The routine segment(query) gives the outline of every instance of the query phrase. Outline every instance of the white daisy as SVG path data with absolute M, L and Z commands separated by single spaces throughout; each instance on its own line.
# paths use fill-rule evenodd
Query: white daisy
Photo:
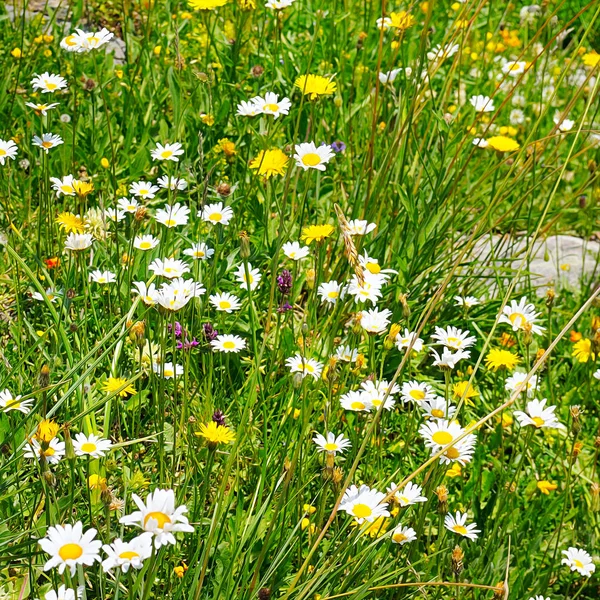
M 20 395 L 13 395 L 7 388 L 0 392 L 0 409 L 4 412 L 8 412 L 12 410 L 18 411 L 24 414 L 28 414 L 31 410 L 34 400 L 33 398 L 21 400 L 22 396 Z
M 257 288 L 261 280 L 262 276 L 258 269 L 253 269 L 251 264 L 247 263 L 248 274 L 244 265 L 239 265 L 235 272 L 236 279 L 239 283 L 241 289 L 248 290 L 248 286 L 252 292 Z
M 61 76 L 46 72 L 41 75 L 35 75 L 31 81 L 31 84 L 34 89 L 39 89 L 43 93 L 52 93 L 67 88 L 67 81 Z
M 267 92 L 264 98 L 259 96 L 252 99 L 253 103 L 262 114 L 273 115 L 275 120 L 281 115 L 288 115 L 291 105 L 291 101 L 287 98 L 278 99 L 278 94 L 271 92 Z
M 320 377 L 323 367 L 322 363 L 314 359 L 301 357 L 301 354 L 297 353 L 292 357 L 287 358 L 285 362 L 289 368 L 291 373 L 301 373 L 303 378 L 309 376 L 316 380 Z
M 474 108 L 476 112 L 486 113 L 494 111 L 494 105 L 493 101 L 490 97 L 482 95 L 475 95 L 468 100 Z
M 556 406 L 546 406 L 547 399 L 538 400 L 534 399 L 528 402 L 526 406 L 526 412 L 520 411 L 514 411 L 514 415 L 518 420 L 521 426 L 533 426 L 537 428 L 550 428 L 565 429 L 565 426 L 558 421 L 554 413 Z
M 349 410 L 357 412 L 370 412 L 373 407 L 368 397 L 364 395 L 362 391 L 356 390 L 351 390 L 344 394 L 340 398 L 340 404 L 345 410 Z
M 241 303 L 238 297 L 232 294 L 224 292 L 226 293 L 220 293 L 209 296 L 209 302 L 217 309 L 215 310 L 230 313 L 239 309 L 241 305 Z
M 134 237 L 134 248 L 144 251 L 147 251 L 157 247 L 160 242 L 159 239 L 150 234 L 143 235 Z
M 528 303 L 526 297 L 522 297 L 519 302 L 512 300 L 509 306 L 504 306 L 502 313 L 499 318 L 498 322 L 510 324 L 514 331 L 530 329 L 532 333 L 540 335 L 544 332 L 545 328 L 535 324 L 540 314 L 535 311 L 535 307 L 532 303 Z
M 427 415 L 431 418 L 440 419 L 451 419 L 454 415 L 456 411 L 456 407 L 448 402 L 442 397 L 438 396 L 433 399 L 426 400 L 420 403 L 419 406 L 423 411 Z
M 206 243 L 202 242 L 196 242 L 191 247 L 184 250 L 183 254 L 192 258 L 196 260 L 207 260 L 214 255 L 214 249 L 210 248 Z
M 512 376 L 508 377 L 505 383 L 505 389 L 511 392 L 514 392 L 521 387 L 527 376 L 527 373 L 517 371 Z M 523 387 L 522 392 L 526 392 L 528 397 L 533 397 L 536 393 L 538 382 L 538 375 L 532 375 Z
M 388 494 L 394 492 L 392 499 L 402 507 L 405 507 L 419 503 L 426 502 L 427 498 L 421 495 L 422 493 L 422 487 L 411 482 L 408 482 L 403 489 L 397 488 L 396 484 L 392 482 L 388 488 L 387 487 Z
M 370 488 L 366 485 L 362 485 L 358 489 L 354 484 L 345 492 L 339 507 L 339 511 L 344 511 L 353 516 L 358 523 L 368 522 L 372 522 L 380 517 L 389 517 L 390 513 L 387 509 L 388 503 L 384 501 L 386 494 Z
M 65 241 L 65 249 L 73 251 L 82 251 L 92 246 L 94 238 L 93 238 L 92 234 L 85 234 L 69 233 Z
M 153 369 L 154 373 L 161 376 L 165 379 L 172 379 L 176 377 L 182 376 L 184 374 L 184 370 L 183 366 L 178 364 L 174 364 L 171 362 L 159 363 L 155 362 L 153 365 Z
M 335 155 L 330 145 L 324 144 L 318 147 L 312 142 L 307 143 L 303 143 L 295 145 L 295 151 L 294 158 L 296 161 L 296 165 L 304 170 L 315 169 L 322 171 L 326 171 L 326 166 Z
M 345 286 L 333 280 L 331 281 L 320 284 L 317 290 L 317 294 L 321 299 L 321 301 L 331 305 L 336 304 L 338 300 L 344 297 L 346 290 Z
M 470 357 L 470 351 L 466 351 L 460 350 L 453 353 L 453 352 L 446 347 L 444 347 L 441 355 L 434 349 L 431 350 L 434 360 L 433 365 L 445 369 L 452 369 L 462 360 Z
M 164 225 L 168 228 L 171 228 L 187 224 L 189 219 L 190 209 L 179 203 L 177 203 L 172 206 L 166 206 L 163 208 L 156 211 L 155 218 L 156 221 Z
M 190 268 L 186 263 L 181 260 L 170 258 L 161 259 L 157 258 L 148 266 L 148 269 L 157 275 L 163 276 L 170 279 L 180 277 L 184 274 L 190 272 Z
M 242 338 L 236 335 L 226 334 L 219 334 L 215 339 L 210 342 L 213 351 L 217 351 L 227 353 L 237 353 L 246 348 L 246 341 Z
M 169 189 L 173 191 L 177 190 L 182 191 L 187 188 L 187 182 L 183 179 L 165 175 L 157 178 L 157 183 L 159 187 L 165 189 Z
M 153 532 L 147 531 L 127 542 L 125 542 L 118 538 L 110 545 L 106 544 L 102 547 L 108 558 L 102 561 L 103 572 L 107 572 L 118 567 L 125 573 L 132 567 L 137 570 L 142 569 L 144 561 L 152 555 L 152 544 Z
M 401 397 L 404 403 L 409 402 L 413 402 L 420 403 L 424 401 L 435 399 L 435 393 L 433 389 L 429 384 L 413 380 L 402 384 L 401 393 Z
M 104 439 L 94 434 L 87 436 L 82 433 L 78 433 L 73 440 L 73 446 L 76 456 L 89 456 L 92 458 L 101 458 L 111 449 L 112 443 L 110 440 Z
M 472 541 L 476 540 L 480 532 L 477 528 L 477 523 L 466 524 L 467 518 L 467 513 L 462 514 L 457 511 L 455 515 L 447 514 L 444 521 L 444 524 L 447 529 L 464 537 L 466 537 Z
M 154 198 L 159 189 L 158 187 L 148 182 L 143 181 L 139 181 L 131 184 L 129 189 L 129 193 L 137 197 L 148 199 Z
M 107 271 L 93 270 L 89 275 L 89 281 L 103 285 L 104 285 L 116 282 L 116 275 L 110 271 L 106 270 Z
M 56 192 L 58 197 L 62 196 L 60 195 L 74 196 L 76 192 L 73 183 L 75 181 L 73 175 L 67 175 L 62 179 L 51 177 L 50 179 L 53 188 Z
M 317 433 L 313 439 L 314 443 L 318 446 L 319 452 L 326 452 L 334 454 L 343 453 L 346 449 L 351 447 L 351 442 L 342 434 L 336 436 L 332 432 L 328 432 L 326 437 Z
M 392 542 L 402 545 L 409 543 L 417 539 L 416 532 L 413 528 L 409 527 L 405 527 L 398 525 L 393 531 L 391 536 Z
M 373 334 L 378 334 L 384 332 L 388 327 L 392 313 L 391 311 L 387 309 L 379 310 L 375 308 L 361 312 L 360 325 L 367 332 Z
M 232 208 L 224 206 L 222 202 L 206 205 L 202 210 L 198 212 L 198 216 L 202 218 L 203 221 L 208 222 L 214 225 L 219 224 L 228 225 L 233 216 Z
M 43 456 L 46 462 L 50 464 L 58 464 L 65 454 L 65 443 L 60 441 L 55 437 L 50 440 L 50 442 L 42 446 L 36 438 L 28 439 L 28 445 L 24 452 L 24 458 L 39 459 Z
M 296 242 L 288 242 L 282 245 L 282 250 L 287 257 L 291 259 L 296 261 L 301 260 L 309 255 L 310 251 L 309 246 L 301 246 L 300 242 L 294 241 Z
M 435 332 L 432 336 L 435 342 L 453 350 L 465 350 L 471 346 L 476 342 L 477 338 L 473 336 L 469 336 L 469 330 L 464 331 L 455 327 L 450 326 L 445 329 L 435 326 Z
M 185 153 L 180 143 L 176 142 L 177 143 L 166 143 L 165 145 L 158 143 L 155 149 L 151 151 L 151 156 L 153 160 L 160 161 L 166 160 L 175 162 L 179 161 L 178 155 L 179 156 Z
M 34 136 L 32 143 L 43 150 L 48 154 L 49 150 L 55 147 L 64 143 L 61 137 L 58 135 L 50 133 L 43 133 L 41 137 L 37 136 L 38 135 Z
M 423 339 L 417 336 L 416 332 L 411 332 L 405 327 L 404 332 L 400 333 L 396 336 L 395 343 L 399 350 L 404 349 L 408 349 L 410 346 L 412 352 L 418 353 L 422 351 L 424 343 Z
M 569 547 L 567 550 L 563 550 L 562 554 L 566 557 L 562 559 L 561 564 L 567 565 L 572 571 L 576 571 L 586 577 L 590 577 L 595 571 L 596 567 L 591 556 L 587 551 L 573 547 Z
M 10 159 L 15 160 L 18 151 L 18 147 L 13 140 L 4 140 L 0 139 L 0 164 L 5 166 L 5 160 Z

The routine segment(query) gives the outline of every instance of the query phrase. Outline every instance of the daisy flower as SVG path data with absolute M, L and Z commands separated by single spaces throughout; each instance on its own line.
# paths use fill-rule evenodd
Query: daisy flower
M 0 392 L 0 408 L 4 412 L 8 412 L 12 410 L 18 411 L 24 414 L 28 414 L 31 410 L 34 400 L 33 398 L 24 400 L 21 400 L 21 395 L 14 396 L 7 388 Z
M 74 44 L 77 48 L 77 52 L 88 52 L 94 49 L 97 49 L 106 44 L 115 36 L 105 28 L 96 32 L 86 32 L 80 29 L 76 29 L 76 33 L 71 35 L 72 39 L 70 44 Z
M 152 540 L 153 536 L 152 532 L 147 531 L 134 538 L 130 542 L 125 542 L 118 538 L 110 545 L 106 544 L 102 547 L 107 556 L 102 562 L 102 567 L 105 573 L 113 569 L 119 568 L 126 574 L 131 566 L 137 570 L 142 569 L 144 561 L 152 555 Z
M 175 494 L 173 490 L 156 489 L 148 495 L 145 504 L 136 494 L 132 494 L 132 498 L 139 510 L 120 518 L 120 523 L 127 525 L 133 525 L 153 534 L 154 545 L 156 549 L 168 544 L 175 544 L 176 540 L 174 534 L 180 532 L 193 532 L 194 528 L 190 525 L 186 516 L 187 508 L 184 504 L 175 508 Z
M 368 379 L 361 383 L 362 393 L 365 398 L 370 402 L 375 409 L 379 408 L 386 397 L 384 409 L 390 410 L 395 406 L 395 401 L 392 396 L 400 392 L 400 387 L 396 384 L 390 387 L 390 384 L 385 380 L 373 381 Z
M 133 244 L 134 248 L 144 251 L 150 250 L 156 247 L 159 243 L 159 239 L 150 234 L 145 234 L 147 235 L 135 236 Z
M 178 143 L 168 143 L 164 145 L 158 143 L 155 149 L 151 151 L 151 156 L 153 160 L 160 161 L 166 160 L 176 162 L 180 161 L 179 160 L 178 156 L 185 154 L 181 144 L 177 142 Z
M 26 105 L 31 108 L 39 115 L 46 116 L 48 111 L 60 105 L 57 103 L 44 104 L 27 102 Z
M 214 255 L 214 249 L 210 248 L 206 243 L 202 242 L 197 242 L 190 247 L 184 250 L 183 254 L 192 258 L 196 260 L 207 260 Z
M 352 390 L 340 396 L 340 404 L 345 410 L 349 410 L 357 412 L 370 412 L 373 407 L 368 397 L 367 397 L 359 390 Z
M 313 142 L 296 144 L 294 158 L 296 161 L 296 165 L 304 170 L 314 169 L 325 172 L 326 166 L 335 155 L 330 145 L 325 144 L 317 147 Z
M 272 92 L 267 92 L 264 98 L 258 96 L 252 99 L 252 101 L 256 107 L 261 113 L 274 116 L 275 120 L 281 115 L 288 115 L 291 105 L 291 101 L 287 98 L 283 98 L 279 102 L 278 95 Z
M 103 285 L 116 282 L 116 275 L 110 271 L 106 271 L 94 270 L 89 275 L 89 281 Z
M 421 402 L 434 399 L 436 395 L 433 389 L 429 384 L 413 380 L 402 384 L 401 392 L 401 398 L 404 403 L 411 402 L 421 403 Z
M 46 299 L 52 303 L 55 303 L 58 298 L 63 295 L 61 290 L 55 290 L 52 288 L 46 288 L 44 291 L 44 295 L 36 291 L 31 291 L 31 297 L 38 301 L 45 301 Z
M 209 302 L 219 311 L 230 313 L 240 308 L 241 303 L 238 297 L 232 294 L 224 292 L 226 293 L 220 293 L 209 296 Z
M 64 143 L 61 137 L 58 135 L 50 133 L 45 133 L 40 137 L 35 135 L 32 141 L 33 145 L 39 147 L 43 150 L 48 154 L 49 150 L 55 147 Z
M 502 72 L 511 76 L 516 77 L 524 73 L 527 67 L 527 61 L 507 61 L 502 67 Z
M 355 301 L 363 303 L 370 300 L 374 306 L 378 301 L 382 296 L 381 288 L 379 282 L 371 282 L 364 276 L 362 283 L 355 274 L 352 277 L 347 289 L 348 294 L 354 297 Z
M 467 513 L 462 514 L 457 511 L 455 515 L 447 514 L 444 521 L 444 524 L 447 529 L 464 537 L 466 537 L 472 541 L 476 540 L 480 532 L 477 528 L 477 523 L 466 524 L 467 518 Z
M 544 332 L 545 328 L 535 324 L 536 320 L 539 316 L 539 313 L 535 312 L 535 308 L 532 303 L 528 303 L 526 297 L 522 297 L 519 302 L 512 300 L 509 306 L 505 306 L 497 322 L 510 324 L 514 331 L 530 329 L 532 333 L 540 335 Z
M 156 221 L 164 225 L 168 228 L 171 228 L 187 224 L 189 219 L 190 209 L 179 203 L 177 203 L 172 206 L 167 206 L 156 211 L 155 218 Z
M 431 351 L 434 357 L 433 365 L 445 369 L 453 369 L 462 359 L 470 358 L 470 351 L 466 351 L 460 350 L 454 353 L 450 351 L 447 347 L 444 347 L 441 356 L 434 348 Z
M 569 547 L 567 550 L 563 550 L 562 554 L 566 557 L 562 559 L 561 564 L 567 565 L 572 571 L 576 571 L 585 577 L 589 577 L 594 573 L 596 568 L 591 555 L 587 551 L 573 547 Z
M 163 276 L 170 279 L 180 277 L 184 274 L 190 272 L 190 268 L 186 263 L 181 260 L 170 258 L 161 259 L 157 258 L 148 266 L 148 269 L 157 275 Z
M 417 539 L 416 532 L 413 528 L 409 527 L 404 527 L 400 525 L 393 530 L 391 538 L 393 543 L 396 543 L 402 545 L 409 543 Z
M 334 355 L 337 359 L 342 361 L 351 363 L 355 361 L 359 353 L 357 349 L 354 349 L 347 345 L 338 346 Z
M 15 160 L 18 151 L 18 147 L 13 140 L 4 140 L 0 139 L 0 164 L 5 166 L 5 160 L 10 159 Z
M 360 325 L 367 332 L 373 334 L 378 334 L 384 332 L 388 327 L 392 313 L 390 310 L 386 309 L 381 310 L 375 309 L 366 310 L 361 312 Z
M 62 195 L 74 196 L 76 192 L 73 185 L 74 179 L 73 175 L 66 175 L 63 179 L 52 177 L 50 179 L 53 188 L 56 192 L 58 198 Z
M 406 327 L 403 333 L 398 333 L 395 339 L 395 344 L 399 350 L 403 349 L 407 349 L 410 347 L 413 352 L 418 353 L 422 351 L 424 343 L 423 339 L 417 336 L 416 332 L 410 332 Z
M 125 212 L 120 210 L 116 208 L 109 208 L 104 211 L 105 218 L 116 223 L 121 222 L 125 218 L 126 214 Z
M 236 335 L 226 334 L 219 334 L 215 339 L 210 342 L 210 344 L 214 351 L 229 353 L 233 352 L 237 353 L 246 348 L 246 341 L 242 338 Z
M 427 498 L 421 495 L 422 493 L 422 487 L 411 482 L 408 482 L 402 490 L 398 489 L 395 483 L 391 482 L 390 486 L 387 489 L 388 493 L 394 492 L 392 499 L 402 507 L 406 507 L 418 503 L 426 502 Z
M 111 450 L 112 444 L 111 440 L 104 439 L 94 434 L 87 436 L 82 433 L 78 433 L 73 440 L 73 446 L 76 456 L 89 456 L 92 458 L 99 458 L 104 457 L 107 452 Z
M 339 510 L 347 513 L 354 517 L 357 523 L 371 522 L 380 517 L 389 517 L 390 513 L 387 509 L 388 503 L 384 501 L 386 494 L 373 489 L 366 485 L 362 485 L 358 489 L 354 484 L 345 492 L 339 507 Z
M 437 452 L 443 447 L 453 442 L 457 438 L 464 433 L 463 428 L 457 423 L 453 421 L 441 420 L 430 421 L 421 425 L 419 432 L 425 441 L 425 445 Z
M 219 202 L 220 203 L 209 204 L 205 206 L 201 211 L 199 211 L 197 216 L 201 217 L 203 221 L 216 225 L 217 224 L 228 225 L 233 216 L 233 212 L 230 207 L 226 207 L 223 203 Z
M 473 296 L 455 296 L 454 298 L 456 306 L 461 306 L 467 308 L 467 309 L 480 304 L 481 302 L 479 299 Z
M 274 10 L 281 10 L 288 7 L 292 5 L 295 0 L 269 0 L 265 3 L 265 7 Z
M 303 357 L 298 352 L 292 357 L 287 358 L 285 362 L 289 368 L 291 373 L 295 373 L 297 372 L 302 374 L 302 378 L 309 376 L 316 380 L 320 377 L 323 367 L 322 363 L 314 359 L 308 359 Z
M 43 93 L 53 93 L 56 91 L 64 89 L 67 87 L 67 81 L 61 76 L 46 72 L 41 75 L 34 75 L 34 76 L 30 83 L 34 89 L 38 89 Z
M 443 397 L 437 396 L 436 398 L 423 401 L 419 406 L 423 411 L 427 415 L 431 418 L 438 419 L 451 419 L 454 415 L 456 411 L 456 407 L 448 402 Z
M 346 291 L 346 287 L 336 281 L 331 281 L 320 284 L 317 290 L 317 294 L 321 299 L 321 301 L 331 305 L 336 304 L 338 300 L 344 297 Z
M 326 437 L 320 434 L 316 434 L 313 440 L 318 447 L 319 452 L 326 452 L 334 454 L 343 453 L 346 449 L 351 447 L 350 441 L 341 434 L 337 436 L 331 432 L 328 432 Z
M 527 373 L 523 372 L 515 372 L 514 374 L 506 379 L 505 385 L 505 389 L 511 392 L 514 392 L 521 387 L 527 376 Z M 538 383 L 538 379 L 537 375 L 532 375 L 525 385 L 523 387 L 522 392 L 526 392 L 528 397 L 534 397 Z
M 464 331 L 455 327 L 450 326 L 445 329 L 435 326 L 435 332 L 432 336 L 432 338 L 435 342 L 453 350 L 464 350 L 470 347 L 476 342 L 477 338 L 473 336 L 469 336 L 469 330 Z
M 183 179 L 165 175 L 157 178 L 157 183 L 161 189 L 169 189 L 173 191 L 177 190 L 182 191 L 187 188 L 187 182 Z
M 46 462 L 50 464 L 58 464 L 65 454 L 65 443 L 60 441 L 55 436 L 42 446 L 39 441 L 35 438 L 28 440 L 28 446 L 24 452 L 24 458 L 39 459 L 44 456 Z
M 513 415 L 517 418 L 521 426 L 533 426 L 537 428 L 555 428 L 564 429 L 565 427 L 556 418 L 555 414 L 556 406 L 546 406 L 547 399 L 538 400 L 534 399 L 528 402 L 526 406 L 526 412 L 520 411 L 514 411 Z
M 239 265 L 235 272 L 235 276 L 240 285 L 241 290 L 242 289 L 248 290 L 248 286 L 252 292 L 258 287 L 262 277 L 258 269 L 253 269 L 251 264 L 247 262 L 248 274 L 246 274 L 246 270 L 244 265 Z
M 160 191 L 158 187 L 148 182 L 143 181 L 139 181 L 131 184 L 129 189 L 129 193 L 137 197 L 148 199 L 153 199 L 158 191 Z
M 135 199 L 130 199 L 123 197 L 117 201 L 117 205 L 119 209 L 127 213 L 135 214 L 140 206 L 139 202 Z
M 144 303 L 145 304 L 150 306 L 156 304 L 157 300 L 158 294 L 155 284 L 153 282 L 149 285 L 143 282 L 133 282 L 134 290 L 133 288 L 132 293 L 138 294 L 141 298 Z
M 347 232 L 353 236 L 359 236 L 366 235 L 374 230 L 378 226 L 374 223 L 370 223 L 365 220 L 356 219 L 348 221 Z
M 305 258 L 309 255 L 310 251 L 309 246 L 301 246 L 298 241 L 283 243 L 282 250 L 287 257 L 293 260 L 297 261 L 301 260 Z
M 66 587 L 63 583 L 63 585 L 59 586 L 58 590 L 53 589 L 45 593 L 44 598 L 46 600 L 76 600 L 79 596 L 80 588 L 78 588 L 78 593 L 77 597 L 74 590 Z
M 236 114 L 239 116 L 246 116 L 253 117 L 261 113 L 261 110 L 254 100 L 248 101 L 243 101 L 237 105 L 237 110 Z
M 494 105 L 493 101 L 490 97 L 482 95 L 475 95 L 469 99 L 470 104 L 474 107 L 475 111 L 483 113 L 492 112 L 494 111 Z
M 178 364 L 173 364 L 172 362 L 158 363 L 154 362 L 153 365 L 153 369 L 154 373 L 161 376 L 166 379 L 172 379 L 176 377 L 182 376 L 184 372 L 183 366 Z
M 67 237 L 65 241 L 65 249 L 73 251 L 82 251 L 87 249 L 91 247 L 94 239 L 92 234 L 88 234 L 70 233 Z

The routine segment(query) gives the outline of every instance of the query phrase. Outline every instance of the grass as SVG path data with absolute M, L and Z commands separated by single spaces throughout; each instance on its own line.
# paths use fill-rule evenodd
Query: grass
M 561 562 L 570 547 L 585 550 L 597 564 L 600 521 L 598 370 L 600 323 L 596 226 L 599 215 L 599 9 L 595 2 L 553 0 L 536 9 L 493 2 L 395 4 L 336 0 L 327 4 L 298 0 L 280 11 L 246 0 L 203 11 L 178 1 L 65 1 L 27 14 L 22 0 L 0 7 L 0 149 L 0 260 L 0 487 L 0 597 L 13 598 L 61 598 L 269 598 L 324 600 L 331 598 L 597 598 L 600 587 L 596 572 L 584 575 Z M 143 531 L 120 520 L 157 489 L 173 491 L 176 506 L 185 505 L 190 526 L 160 548 L 160 519 L 149 522 L 140 569 L 102 568 L 107 552 L 94 547 L 91 564 L 44 568 L 64 547 L 44 547 L 53 526 L 80 523 L 104 544 L 131 540 Z M 590 250 L 581 280 L 565 285 L 568 265 L 558 261 L 553 282 L 536 278 L 535 245 L 559 234 L 579 236 Z M 135 284 L 167 285 L 163 260 L 181 260 L 185 285 L 197 281 L 198 295 L 165 290 L 162 305 L 148 303 Z M 433 364 L 445 346 L 431 336 L 451 326 L 469 331 L 468 355 L 449 368 Z M 379 493 L 368 510 L 383 509 L 385 516 L 360 523 L 360 511 L 347 503 L 347 489 L 365 484 Z M 239 104 L 272 92 L 291 101 L 289 111 L 240 116 Z M 113 33 L 111 42 L 80 53 L 60 46 L 78 28 Z M 518 414 L 545 397 L 558 423 L 528 425 Z M 322 170 L 296 165 L 297 145 L 313 141 L 320 156 Z M 322 451 L 312 438 L 332 432 L 350 442 L 344 451 Z M 444 525 L 458 511 L 479 531 L 473 540 Z M 46 72 L 64 77 L 64 87 L 44 94 L 31 80 Z M 95 435 L 112 443 L 103 456 L 86 454 L 81 437 Z M 404 506 L 393 493 L 411 482 L 427 500 Z M 178 204 L 190 210 L 176 226 L 168 227 L 159 210 Z M 408 382 L 426 383 L 435 406 L 406 395 Z M 176 161 L 152 157 L 158 143 L 182 145 Z M 313 99 L 299 76 L 310 74 L 327 78 Z M 433 437 L 426 427 L 454 428 L 441 413 L 461 424 L 450 439 Z M 57 134 L 63 142 L 45 151 L 31 142 L 43 133 Z M 240 300 L 231 312 L 215 309 L 225 291 Z M 285 255 L 291 241 L 307 248 L 301 261 Z M 366 330 L 372 308 L 382 313 L 377 333 Z M 162 177 L 183 179 L 185 189 L 158 187 Z M 493 111 L 478 112 L 469 99 L 483 95 Z M 152 194 L 133 194 L 136 181 L 158 186 Z M 351 229 L 360 219 L 377 226 L 363 236 Z M 345 399 L 367 401 L 364 412 L 343 408 Z M 77 180 L 66 193 L 57 193 L 55 178 Z M 156 248 L 139 249 L 141 235 L 152 235 Z M 68 250 L 87 233 L 93 235 L 85 249 Z M 376 294 L 358 299 L 365 278 Z M 311 226 L 326 226 L 320 239 L 310 240 Z M 28 105 L 53 102 L 46 115 Z M 394 19 L 386 30 L 375 22 L 385 15 Z M 147 509 L 175 520 L 168 507 Z M 470 307 L 456 301 L 468 295 L 478 300 Z M 476 258 L 484 245 L 494 251 Z M 453 353 L 459 342 L 445 339 Z

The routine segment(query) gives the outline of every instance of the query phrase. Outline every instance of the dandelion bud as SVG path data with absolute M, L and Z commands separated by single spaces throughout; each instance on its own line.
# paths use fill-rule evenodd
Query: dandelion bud
M 261 77 L 262 76 L 264 72 L 264 68 L 260 65 L 254 65 L 251 69 L 251 73 L 252 77 L 257 78 Z
M 240 243 L 240 256 L 243 260 L 247 260 L 250 255 L 250 242 L 249 237 L 246 231 L 240 231 L 238 235 Z
M 457 579 L 464 569 L 463 558 L 464 560 L 464 553 L 460 546 L 456 545 L 452 552 L 452 571 Z
M 139 347 L 143 347 L 145 342 L 145 321 L 137 321 L 131 326 L 129 334 L 130 340 L 134 343 Z
M 258 600 L 270 600 L 271 595 L 271 591 L 270 588 L 264 587 L 258 591 Z
M 48 365 L 44 364 L 41 368 L 38 377 L 38 386 L 41 388 L 45 388 L 49 386 L 50 380 L 50 369 Z
M 362 313 L 359 312 L 354 315 L 352 330 L 352 333 L 356 335 L 361 335 L 362 331 L 361 323 Z
M 389 332 L 384 341 L 384 346 L 385 350 L 390 350 L 394 347 L 396 338 L 399 333 L 401 328 L 399 324 L 392 324 L 390 328 Z
M 399 298 L 399 302 L 401 303 L 403 310 L 403 314 L 404 318 L 408 318 L 409 317 L 411 313 L 406 294 L 400 294 Z
M 306 282 L 309 289 L 314 289 L 315 281 L 315 270 L 313 269 L 308 269 L 306 272 Z
M 147 214 L 147 208 L 143 206 L 141 206 L 136 209 L 134 216 L 135 221 L 139 223 L 143 221 L 146 218 Z
M 591 510 L 594 512 L 598 512 L 600 509 L 600 485 L 596 482 L 591 483 L 591 499 L 592 497 L 591 506 Z
M 573 458 L 577 458 L 578 456 L 581 452 L 583 448 L 583 443 L 581 442 L 576 442 L 573 447 Z
M 532 344 L 533 338 L 532 331 L 532 327 L 531 323 L 525 323 L 522 325 L 523 333 L 524 331 L 523 338 L 523 342 L 525 346 L 528 346 Z
M 445 485 L 441 485 L 436 488 L 434 492 L 438 498 L 438 512 L 441 514 L 446 514 L 448 511 L 448 490 Z
M 572 419 L 572 423 L 571 428 L 573 434 L 576 435 L 580 432 L 581 428 L 581 411 L 580 406 L 574 404 L 570 409 Z
M 75 454 L 71 436 L 70 433 L 70 424 L 66 422 L 63 426 L 63 435 L 65 442 L 65 457 L 69 460 L 75 460 L 76 456 Z
M 332 471 L 332 475 L 331 479 L 334 486 L 339 487 L 343 481 L 343 472 L 341 468 L 337 467 L 335 467 Z

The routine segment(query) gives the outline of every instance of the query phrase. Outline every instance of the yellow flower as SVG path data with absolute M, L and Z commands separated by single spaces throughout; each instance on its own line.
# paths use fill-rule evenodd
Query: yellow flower
M 299 88 L 304 95 L 310 95 L 310 99 L 315 99 L 322 95 L 332 95 L 337 89 L 336 84 L 329 79 L 318 75 L 308 74 L 310 75 L 302 75 L 297 78 L 294 85 Z
M 88 182 L 77 180 L 73 180 L 72 186 L 77 195 L 81 198 L 85 197 L 93 191 L 94 187 L 92 182 Z
M 178 578 L 183 578 L 184 574 L 188 570 L 188 566 L 184 563 L 182 561 L 182 564 L 175 567 L 174 567 L 173 571 Z
M 545 480 L 541 480 L 537 482 L 537 487 L 540 491 L 541 493 L 545 495 L 549 495 L 551 490 L 552 491 L 553 491 L 557 489 L 557 484 L 552 483 L 549 481 Z
M 11 51 L 11 55 L 15 58 L 21 58 L 22 56 L 22 52 L 20 48 L 16 47 Z
M 303 511 L 308 514 L 313 514 L 315 513 L 317 509 L 316 507 L 309 504 L 304 504 L 303 507 Z
M 269 149 L 271 150 L 262 151 L 250 162 L 250 169 L 257 170 L 257 175 L 264 175 L 267 179 L 274 175 L 284 175 L 289 158 L 284 152 L 279 149 Z
M 207 424 L 200 424 L 200 431 L 195 432 L 195 435 L 205 438 L 210 446 L 215 446 L 219 444 L 227 444 L 235 439 L 235 434 L 229 427 L 220 425 L 213 421 L 211 421 Z
M 110 393 L 114 393 L 116 392 L 118 396 L 123 397 L 137 393 L 135 389 L 132 385 L 127 383 L 127 380 L 123 378 L 110 377 L 103 383 L 103 390 Z
M 583 62 L 586 66 L 595 67 L 600 63 L 600 54 L 593 50 L 592 52 L 584 54 L 582 58 Z
M 585 338 L 574 344 L 572 355 L 574 357 L 580 362 L 583 363 L 587 362 L 591 358 L 595 361 L 595 353 L 592 352 L 591 339 Z
M 390 21 L 391 19 L 390 27 L 403 31 L 413 26 L 415 22 L 414 17 L 405 11 L 400 11 L 398 12 L 392 12 L 390 15 Z
M 256 0 L 241 0 L 239 1 L 240 7 L 244 10 L 254 10 L 256 7 Z
M 456 461 L 451 468 L 446 471 L 446 476 L 451 478 L 458 477 L 462 475 L 462 470 L 460 464 Z
M 503 411 L 501 420 L 502 424 L 502 427 L 505 428 L 509 427 L 513 424 L 514 420 L 511 414 L 504 412 Z
M 236 155 L 237 151 L 235 145 L 235 143 L 231 141 L 227 138 L 223 138 L 218 141 L 218 145 L 221 151 L 228 157 L 232 157 Z
M 88 479 L 88 485 L 90 489 L 103 489 L 106 487 L 107 479 L 97 474 L 91 474 Z
M 388 518 L 381 516 L 377 518 L 371 523 L 368 523 L 365 527 L 363 531 L 364 535 L 368 535 L 372 538 L 376 538 L 380 537 L 386 533 L 388 525 L 387 524 Z
M 227 4 L 228 0 L 189 0 L 189 5 L 193 8 L 199 10 L 212 10 L 223 6 Z
M 491 370 L 496 371 L 499 369 L 504 368 L 512 371 L 520 361 L 519 357 L 511 352 L 510 351 L 498 348 L 493 348 L 488 353 L 485 359 L 486 367 Z
M 470 387 L 468 381 L 461 381 L 454 384 L 452 389 L 454 398 L 456 401 L 460 400 L 464 397 L 466 403 L 471 405 L 473 404 L 470 399 L 478 396 L 480 394 L 473 388 L 472 384 Z
M 326 224 L 324 225 L 311 225 L 303 228 L 301 238 L 304 241 L 308 244 L 312 243 L 314 240 L 319 242 L 328 237 L 333 233 L 334 229 L 333 225 Z
M 41 442 L 49 443 L 57 434 L 59 429 L 59 425 L 55 422 L 50 420 L 42 420 L 38 425 L 35 437 Z
M 58 215 L 56 221 L 60 226 L 64 230 L 68 233 L 72 232 L 79 233 L 83 233 L 85 229 L 84 223 L 80 216 L 74 214 L 69 212 L 65 212 Z
M 210 127 L 214 125 L 215 119 L 213 115 L 211 114 L 201 113 L 200 116 L 202 123 Z
M 104 157 L 103 157 L 100 162 L 101 166 L 104 168 L 108 168 L 110 165 L 110 163 L 108 159 Z
M 301 520 L 301 529 L 304 530 L 310 526 L 310 520 L 306 517 Z
M 519 144 L 514 140 L 506 136 L 498 135 L 500 136 L 494 136 L 486 140 L 489 147 L 499 152 L 514 152 L 520 148 Z

